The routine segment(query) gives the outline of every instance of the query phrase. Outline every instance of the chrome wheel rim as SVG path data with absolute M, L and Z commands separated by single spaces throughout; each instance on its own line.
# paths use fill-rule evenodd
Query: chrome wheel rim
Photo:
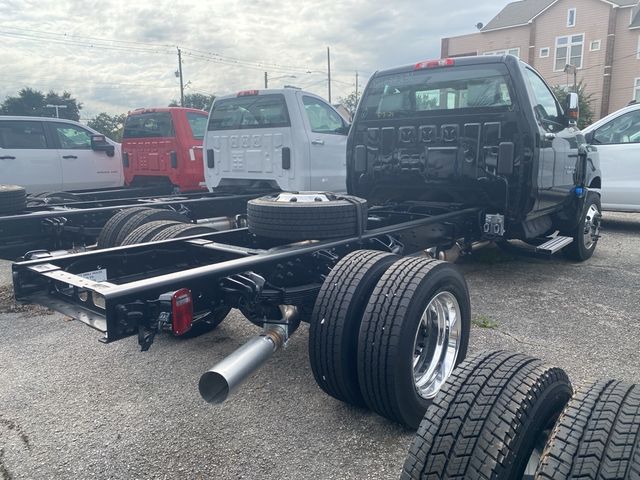
M 585 217 L 585 221 L 583 233 L 583 239 L 584 245 L 587 250 L 591 249 L 597 240 L 599 232 L 600 222 L 600 212 L 595 204 L 591 204 L 587 212 Z
M 413 349 L 413 381 L 417 392 L 422 398 L 429 399 L 433 398 L 450 375 L 455 365 L 462 340 L 461 313 L 459 304 L 455 296 L 447 291 L 442 291 L 433 297 L 423 312 L 415 335 Z

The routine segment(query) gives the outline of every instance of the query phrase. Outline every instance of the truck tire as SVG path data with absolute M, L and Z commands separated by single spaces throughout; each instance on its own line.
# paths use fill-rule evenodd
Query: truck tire
M 26 194 L 26 190 L 22 187 L 15 185 L 0 185 L 0 215 L 6 215 L 20 212 L 26 209 L 27 205 Z
M 192 328 L 181 336 L 181 338 L 194 338 L 214 330 L 216 328 L 222 323 L 232 309 L 229 307 L 222 307 L 211 311 L 192 325 Z
M 400 480 L 483 478 L 499 480 L 532 479 L 549 432 L 571 396 L 572 390 L 567 374 L 560 368 L 545 366 L 542 361 L 522 354 L 497 351 L 478 354 L 462 364 L 456 369 L 427 411 L 409 450 Z
M 263 237 L 294 240 L 324 239 L 357 235 L 359 226 L 366 229 L 367 215 L 367 205 L 366 200 L 352 196 L 341 196 L 325 193 L 303 192 L 299 193 L 283 193 L 270 195 L 251 200 L 247 203 L 247 217 L 248 227 L 250 232 Z M 321 198 L 321 201 L 314 201 L 314 198 Z
M 152 240 L 158 233 L 171 226 L 183 223 L 181 222 L 166 220 L 157 220 L 142 225 L 131 232 L 124 240 L 121 245 L 130 245 L 143 243 L 152 241 Z
M 325 280 L 317 297 L 310 322 L 309 339 L 309 355 L 312 371 L 317 384 L 328 394 L 337 399 L 353 405 L 365 406 L 358 382 L 357 359 L 358 335 L 363 313 L 375 286 L 383 274 L 399 257 L 390 253 L 368 250 L 360 250 L 351 253 L 339 261 L 333 268 Z
M 464 359 L 468 346 L 470 327 L 470 304 L 468 288 L 463 276 L 455 266 L 449 263 L 431 259 L 407 257 L 399 260 L 389 267 L 376 285 L 363 315 L 358 342 L 358 376 L 361 393 L 368 407 L 390 420 L 401 423 L 413 429 L 417 428 L 427 408 L 456 365 Z
M 124 209 L 113 215 L 104 225 L 97 239 L 97 245 L 99 249 L 108 248 L 116 246 L 116 240 L 121 227 L 125 223 L 135 214 L 143 211 L 152 210 L 147 207 L 133 207 Z
M 564 249 L 564 253 L 568 259 L 578 261 L 584 261 L 590 258 L 594 253 L 598 240 L 597 236 L 599 232 L 601 212 L 602 212 L 600 194 L 588 190 L 579 224 L 572 232 L 567 233 L 574 238 L 573 242 Z M 597 238 L 592 238 L 594 234 Z
M 559 418 L 545 448 L 538 470 L 537 479 L 640 479 L 640 386 L 613 380 L 602 380 L 581 388 L 573 397 Z
M 137 213 L 121 224 L 120 229 L 116 237 L 116 246 L 122 245 L 126 237 L 136 229 L 143 225 L 154 221 L 165 220 L 169 220 L 184 223 L 188 223 L 189 219 L 185 216 L 173 210 L 159 209 L 148 209 Z
M 178 224 L 166 228 L 155 235 L 152 239 L 152 241 L 157 241 L 190 236 L 195 235 L 199 235 L 216 232 L 216 230 L 210 227 L 201 226 L 192 224 Z

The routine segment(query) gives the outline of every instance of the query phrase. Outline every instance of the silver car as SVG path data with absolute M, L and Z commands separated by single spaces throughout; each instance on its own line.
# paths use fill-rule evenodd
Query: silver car
M 597 147 L 599 153 L 602 176 L 602 185 L 601 194 L 603 210 L 630 212 L 640 212 L 640 103 L 627 106 L 605 117 L 584 129 L 587 142 Z

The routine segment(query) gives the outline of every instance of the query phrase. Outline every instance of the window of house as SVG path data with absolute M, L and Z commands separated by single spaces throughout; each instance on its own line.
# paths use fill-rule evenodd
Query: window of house
M 555 64 L 554 71 L 562 71 L 567 64 L 575 65 L 577 69 L 582 68 L 583 51 L 584 43 L 584 34 L 577 34 L 579 35 L 564 36 L 556 38 L 555 58 Z
M 570 8 L 572 9 L 568 9 L 567 20 L 567 27 L 574 27 L 576 24 L 576 9 L 574 8 Z
M 512 48 L 503 50 L 489 51 L 484 53 L 484 55 L 497 55 L 497 56 L 506 54 L 513 55 L 519 58 L 520 53 L 520 49 L 519 47 L 517 48 Z
M 590 51 L 599 51 L 601 48 L 601 40 L 592 40 L 590 44 Z
M 540 49 L 540 53 L 539 54 L 540 58 L 545 58 L 549 57 L 549 55 L 550 49 L 547 47 L 545 47 Z

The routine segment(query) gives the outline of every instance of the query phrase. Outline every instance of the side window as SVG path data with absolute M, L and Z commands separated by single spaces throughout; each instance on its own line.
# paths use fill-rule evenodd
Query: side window
M 544 128 L 550 131 L 556 131 L 562 129 L 562 114 L 555 98 L 549 89 L 540 77 L 534 72 L 527 68 L 526 73 L 528 79 L 533 93 L 534 109 L 537 119 Z
M 59 140 L 62 149 L 76 149 L 91 150 L 91 134 L 86 130 L 80 127 L 74 125 L 59 123 L 52 123 L 54 130 Z
M 30 121 L 0 121 L 0 148 L 9 149 L 47 149 L 47 144 L 42 122 Z
M 611 121 L 597 129 L 594 134 L 593 141 L 596 144 L 613 144 L 636 143 L 640 143 L 640 110 L 636 110 L 625 114 Z
M 207 115 L 204 115 L 192 112 L 187 112 L 186 114 L 189 125 L 192 133 L 192 138 L 202 140 L 207 126 L 207 122 L 208 118 Z
M 312 131 L 316 133 L 320 133 L 337 134 L 339 129 L 344 126 L 344 122 L 341 116 L 327 104 L 318 99 L 307 96 L 303 96 L 303 101 L 305 109 Z

